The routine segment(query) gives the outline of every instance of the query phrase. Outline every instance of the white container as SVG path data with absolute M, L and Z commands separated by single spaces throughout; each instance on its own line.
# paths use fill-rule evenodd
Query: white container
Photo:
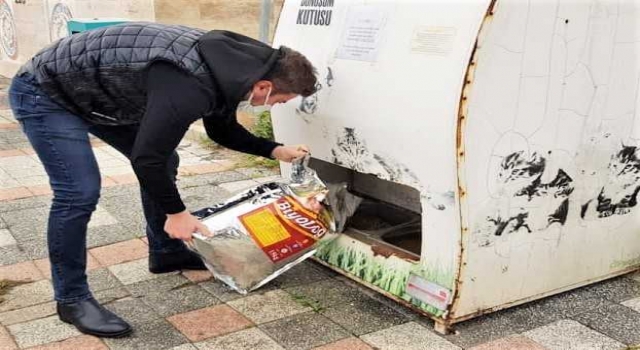
M 423 214 L 419 256 L 355 231 L 343 236 L 328 250 L 317 255 L 327 265 L 434 318 L 439 331 L 446 331 L 453 323 L 629 272 L 640 267 L 640 215 L 636 201 L 640 187 L 640 94 L 640 4 L 636 1 L 522 1 L 518 0 L 418 1 L 378 1 L 286 0 L 280 17 L 274 45 L 287 45 L 304 53 L 317 67 L 322 87 L 317 94 L 300 102 L 274 107 L 274 129 L 280 143 L 308 143 L 325 176 L 348 179 L 355 190 Z

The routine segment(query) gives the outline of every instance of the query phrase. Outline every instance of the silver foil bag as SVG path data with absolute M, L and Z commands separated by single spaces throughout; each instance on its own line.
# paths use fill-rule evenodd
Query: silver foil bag
M 307 167 L 305 161 L 294 164 L 290 181 L 273 182 L 250 188 L 217 205 L 194 212 L 214 235 L 210 238 L 196 233 L 190 247 L 202 257 L 207 267 L 215 277 L 240 293 L 245 294 L 262 286 L 315 253 L 318 245 L 337 237 L 335 217 L 326 202 L 328 191 L 327 187 L 317 176 L 315 172 Z

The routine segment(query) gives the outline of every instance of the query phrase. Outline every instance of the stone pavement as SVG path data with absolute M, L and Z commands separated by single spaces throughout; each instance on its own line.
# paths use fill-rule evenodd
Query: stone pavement
M 0 111 L 0 280 L 22 281 L 0 300 L 0 349 L 217 349 L 221 350 L 314 349 L 333 350 L 398 349 L 538 349 L 624 349 L 640 342 L 640 275 L 629 275 L 458 324 L 456 334 L 441 336 L 434 332 L 432 322 L 312 262 L 303 263 L 260 290 L 247 296 L 241 296 L 213 279 L 208 272 L 189 271 L 159 275 L 149 274 L 147 267 L 147 247 L 136 180 L 125 158 L 96 139 L 94 147 L 104 176 L 102 198 L 89 226 L 88 276 L 96 298 L 133 324 L 136 330 L 132 336 L 120 339 L 100 339 L 80 334 L 72 327 L 59 321 L 55 315 L 44 236 L 50 193 L 43 170 L 8 110 Z M 274 176 L 273 172 L 260 169 L 234 168 L 232 162 L 193 142 L 184 142 L 181 146 L 182 165 L 179 186 L 189 209 L 194 210 L 226 198 L 233 192 Z

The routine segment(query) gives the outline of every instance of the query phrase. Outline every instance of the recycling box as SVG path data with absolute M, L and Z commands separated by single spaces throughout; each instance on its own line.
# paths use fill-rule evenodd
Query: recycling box
M 445 333 L 454 323 L 633 271 L 640 266 L 640 213 L 637 200 L 640 189 L 640 58 L 640 5 L 634 1 L 544 1 L 496 0 L 442 1 L 286 0 L 279 19 L 273 46 L 289 46 L 305 54 L 318 70 L 317 93 L 293 103 L 273 107 L 275 137 L 285 144 L 309 144 L 314 158 L 311 164 L 327 182 L 344 182 L 365 201 L 351 220 L 345 234 L 315 254 L 318 261 L 363 284 L 434 319 L 438 330 Z
M 67 23 L 69 35 L 82 32 L 89 30 L 98 28 L 127 22 L 127 19 L 117 19 L 95 18 L 88 19 L 80 18 L 72 18 Z

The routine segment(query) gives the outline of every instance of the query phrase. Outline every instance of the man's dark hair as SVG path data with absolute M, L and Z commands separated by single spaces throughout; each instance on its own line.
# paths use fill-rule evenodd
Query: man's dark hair
M 297 51 L 283 46 L 279 48 L 280 56 L 271 70 L 266 75 L 262 80 L 267 80 L 272 82 L 274 86 L 274 92 L 279 93 L 291 93 L 300 95 L 304 97 L 308 97 L 316 92 L 316 82 L 317 84 L 316 70 L 308 59 Z

